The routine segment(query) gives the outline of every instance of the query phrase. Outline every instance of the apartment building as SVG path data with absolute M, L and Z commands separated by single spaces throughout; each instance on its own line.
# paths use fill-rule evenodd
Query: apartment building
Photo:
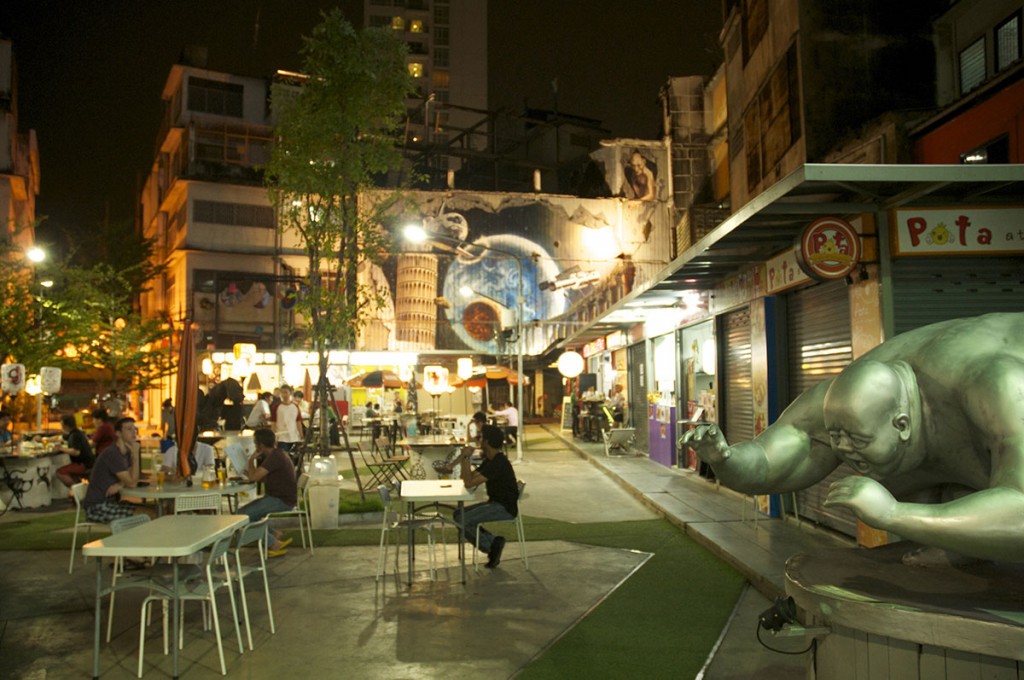
M 19 128 L 17 74 L 12 40 L 0 38 L 0 217 L 3 221 L 0 238 L 23 248 L 29 248 L 34 242 L 35 214 L 35 201 L 39 191 L 40 179 L 39 153 L 34 129 L 22 132 Z

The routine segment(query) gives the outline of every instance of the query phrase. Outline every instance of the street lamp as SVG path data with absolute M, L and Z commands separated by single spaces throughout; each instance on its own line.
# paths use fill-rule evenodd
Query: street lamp
M 467 244 L 460 240 L 446 235 L 429 232 L 420 225 L 413 224 L 405 227 L 403 231 L 405 239 L 410 242 L 423 244 L 429 242 L 454 244 L 456 251 L 465 251 L 469 247 L 474 247 L 495 252 L 510 258 L 515 262 L 518 270 L 518 293 L 516 303 L 517 371 L 517 406 L 519 413 L 519 431 L 516 441 L 517 463 L 524 463 L 522 444 L 524 424 L 523 383 L 524 383 L 523 362 L 524 337 L 523 332 L 523 307 L 524 303 L 523 286 L 523 266 L 519 255 L 510 251 L 479 243 Z

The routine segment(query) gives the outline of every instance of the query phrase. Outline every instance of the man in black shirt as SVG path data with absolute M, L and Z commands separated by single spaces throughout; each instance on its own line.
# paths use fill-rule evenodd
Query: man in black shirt
M 473 449 L 466 446 L 455 462 L 461 465 L 461 478 L 469 488 L 485 484 L 489 501 L 466 507 L 463 513 L 455 512 L 454 519 L 462 528 L 465 540 L 472 543 L 476 540 L 477 526 L 489 521 L 514 519 L 518 513 L 518 485 L 512 465 L 501 448 L 504 440 L 504 434 L 500 428 L 492 425 L 484 425 L 482 439 L 483 463 L 474 471 L 469 464 Z M 478 549 L 488 554 L 487 568 L 494 568 L 498 566 L 505 543 L 504 537 L 494 535 L 481 527 Z
M 61 452 L 69 454 L 72 462 L 57 469 L 56 475 L 60 481 L 69 487 L 89 476 L 95 458 L 87 435 L 78 427 L 74 415 L 64 415 L 61 419 L 63 434 L 66 443 L 60 448 Z

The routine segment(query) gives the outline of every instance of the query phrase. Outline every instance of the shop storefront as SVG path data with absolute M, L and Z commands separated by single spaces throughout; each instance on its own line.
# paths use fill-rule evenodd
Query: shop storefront
M 713 320 L 708 320 L 680 329 L 677 333 L 677 349 L 679 373 L 677 406 L 678 420 L 718 422 L 717 403 L 717 351 Z M 710 474 L 710 467 L 701 463 L 691 449 L 684 447 L 677 450 L 678 467 L 699 471 L 704 475 Z M 678 423 L 677 438 L 691 426 Z
M 670 467 L 676 464 L 675 450 L 676 446 L 676 383 L 678 362 L 676 351 L 675 333 L 667 333 L 651 339 L 652 357 L 652 366 L 654 389 L 649 396 L 648 429 L 649 452 L 651 460 Z

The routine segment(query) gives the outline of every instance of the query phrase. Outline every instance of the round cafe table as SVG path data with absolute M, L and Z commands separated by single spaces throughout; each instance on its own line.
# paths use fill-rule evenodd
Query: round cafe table
M 203 488 L 201 483 L 197 482 L 190 486 L 180 482 L 166 482 L 161 489 L 157 487 L 154 480 L 151 480 L 148 486 L 142 486 L 124 490 L 121 496 L 158 500 L 173 499 L 179 496 L 188 495 L 211 494 L 217 493 L 228 498 L 229 507 L 232 511 L 238 508 L 238 495 L 255 493 L 256 484 L 251 482 L 227 482 L 223 487 L 216 484 L 207 489 Z M 162 504 L 157 503 L 158 513 L 162 513 Z

